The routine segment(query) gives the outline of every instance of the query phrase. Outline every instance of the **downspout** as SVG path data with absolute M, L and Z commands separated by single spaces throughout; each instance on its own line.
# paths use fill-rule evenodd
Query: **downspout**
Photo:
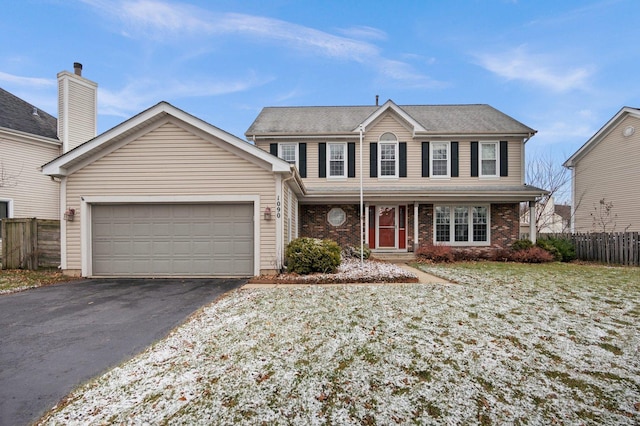
M 360 188 L 360 239 L 361 243 L 360 252 L 361 268 L 365 267 L 364 266 L 364 209 L 363 190 L 363 133 L 364 129 L 361 123 L 359 127 L 360 144 L 359 148 L 360 154 L 359 162 Z

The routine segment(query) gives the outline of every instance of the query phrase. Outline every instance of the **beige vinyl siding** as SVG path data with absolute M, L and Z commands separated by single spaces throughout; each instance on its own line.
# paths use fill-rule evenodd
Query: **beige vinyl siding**
M 431 138 L 427 137 L 413 138 L 411 131 L 406 128 L 395 114 L 390 112 L 385 115 L 366 132 L 363 139 L 363 180 L 365 186 L 376 187 L 395 187 L 399 185 L 468 186 L 487 186 L 522 185 L 522 162 L 523 144 L 522 139 L 509 139 L 503 137 L 467 138 Z M 370 142 L 378 142 L 380 136 L 388 131 L 396 135 L 398 142 L 407 142 L 407 177 L 394 179 L 384 178 L 370 178 L 369 162 L 370 158 Z M 422 177 L 422 141 L 459 141 L 459 177 L 447 179 Z M 490 178 L 471 177 L 471 141 L 500 141 L 508 140 L 508 177 Z M 318 142 L 356 142 L 356 176 L 359 172 L 359 135 L 355 133 L 352 139 L 317 138 L 312 141 L 307 141 L 307 176 L 303 181 L 308 188 L 335 186 L 359 188 L 359 178 L 331 179 L 318 177 Z M 290 140 L 272 140 L 268 142 L 258 141 L 257 146 L 269 152 L 269 143 L 292 141 Z
M 29 142 L 22 140 L 16 140 L 8 135 L 0 134 L 0 142 L 2 149 L 0 156 L 0 164 L 7 179 L 0 188 L 0 199 L 11 199 L 13 203 L 13 217 L 22 218 L 59 219 L 60 214 L 59 201 L 59 183 L 44 175 L 40 170 L 41 166 L 57 157 L 60 152 L 60 147 L 49 143 Z
M 87 166 L 68 177 L 67 190 L 67 205 L 80 210 L 81 196 L 133 195 L 259 195 L 261 212 L 267 206 L 275 206 L 275 178 L 273 174 L 233 154 L 228 151 L 185 130 L 172 122 L 168 122 Z M 273 269 L 272 261 L 275 257 L 275 220 L 267 221 L 260 217 L 260 269 Z M 67 269 L 79 270 L 81 266 L 80 237 L 80 221 L 67 222 Z
M 60 139 L 68 142 L 68 151 L 96 136 L 96 104 L 97 88 L 94 83 L 76 76 L 65 72 L 59 82 L 59 108 L 60 114 L 58 126 Z
M 613 203 L 612 215 L 617 215 L 615 231 L 625 231 L 630 224 L 629 231 L 640 231 L 640 197 L 638 193 L 640 186 L 640 119 L 631 116 L 627 117 L 577 162 L 574 172 L 575 180 L 575 230 L 579 232 L 602 231 L 601 227 L 594 227 L 591 213 L 596 212 L 594 208 L 599 207 L 599 200 L 604 199 Z M 628 126 L 633 126 L 636 130 L 632 136 L 624 137 L 621 132 Z

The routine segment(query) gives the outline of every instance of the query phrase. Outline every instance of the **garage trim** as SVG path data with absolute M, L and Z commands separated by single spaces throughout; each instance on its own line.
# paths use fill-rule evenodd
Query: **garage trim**
M 92 238 L 91 219 L 91 210 L 92 204 L 160 204 L 165 203 L 169 204 L 194 203 L 208 204 L 223 203 L 253 203 L 254 211 L 254 275 L 260 275 L 260 195 L 188 195 L 184 196 L 174 195 L 150 195 L 146 196 L 81 196 L 81 207 L 80 211 L 81 223 L 81 262 L 82 276 L 91 277 L 93 273 L 91 236 Z

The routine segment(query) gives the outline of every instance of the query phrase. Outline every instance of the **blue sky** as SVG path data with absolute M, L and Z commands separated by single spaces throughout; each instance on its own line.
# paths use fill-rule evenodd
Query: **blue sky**
M 640 107 L 640 49 L 637 42 L 640 8 L 639 0 L 568 0 L 334 1 L 250 0 L 246 1 L 100 0 L 4 0 L 0 17 L 0 86 L 56 116 L 56 72 L 73 69 L 73 61 L 84 64 L 83 76 L 99 83 L 99 133 L 163 100 L 241 138 L 263 106 L 324 105 L 365 105 L 390 99 L 399 104 L 441 104 L 488 103 L 538 131 L 527 145 L 527 157 L 551 156 L 562 163 L 623 106 Z

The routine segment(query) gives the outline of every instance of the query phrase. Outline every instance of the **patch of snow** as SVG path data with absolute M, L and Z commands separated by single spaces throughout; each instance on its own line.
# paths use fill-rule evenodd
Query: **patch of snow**
M 205 308 L 202 312 L 144 353 L 72 393 L 67 402 L 44 418 L 41 424 L 282 424 L 305 425 L 336 424 L 449 424 L 490 423 L 634 425 L 640 423 L 640 283 L 623 286 L 612 283 L 594 286 L 581 283 L 579 278 L 560 282 L 535 271 L 525 274 L 493 270 L 491 274 L 453 266 L 424 268 L 460 285 L 421 284 L 401 286 L 342 286 L 240 290 Z

